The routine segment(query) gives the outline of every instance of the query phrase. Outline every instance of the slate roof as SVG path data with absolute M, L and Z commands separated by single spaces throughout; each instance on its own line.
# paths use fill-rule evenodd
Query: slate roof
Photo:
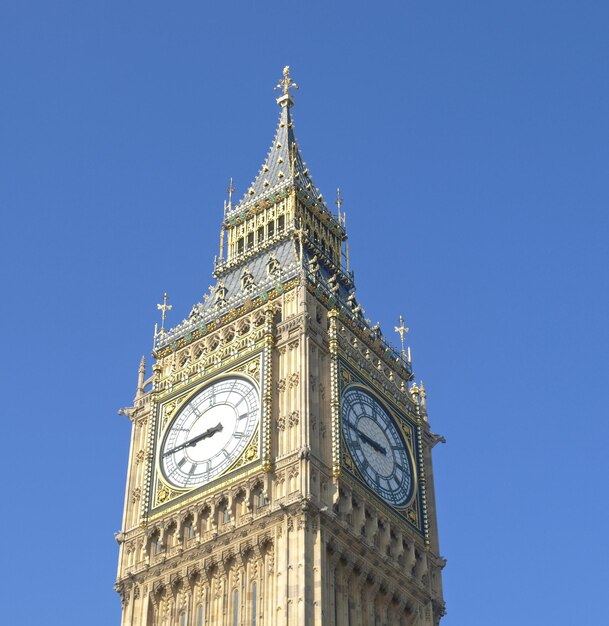
M 242 305 L 247 298 L 254 298 L 275 287 L 284 283 L 298 275 L 301 270 L 301 265 L 296 252 L 294 240 L 290 237 L 285 237 L 275 244 L 222 276 L 206 295 L 204 301 L 194 305 L 188 318 L 175 327 L 158 336 L 154 347 L 158 349 L 171 343 L 238 306 Z M 246 271 L 251 277 L 251 286 L 245 289 L 242 285 L 242 279 Z M 277 267 L 275 272 L 269 273 L 269 264 L 272 260 Z
M 278 123 L 273 140 L 263 164 L 254 180 L 243 197 L 233 208 L 232 212 L 240 212 L 249 205 L 285 189 L 294 186 L 301 190 L 307 198 L 319 201 L 320 196 L 300 152 L 294 131 L 294 125 L 291 113 L 293 101 L 288 95 L 278 99 L 281 109 Z
M 289 238 L 281 241 L 276 245 L 250 259 L 224 275 L 219 279 L 211 297 L 201 305 L 199 311 L 203 312 L 213 308 L 218 309 L 216 298 L 218 289 L 221 285 L 225 290 L 224 300 L 229 309 L 239 305 L 248 297 L 257 296 L 263 291 L 272 289 L 276 285 L 286 282 L 298 274 L 300 267 L 293 240 Z M 242 286 L 242 277 L 248 272 L 252 281 L 251 285 L 246 291 Z M 268 270 L 271 259 L 277 260 L 278 270 L 271 274 Z

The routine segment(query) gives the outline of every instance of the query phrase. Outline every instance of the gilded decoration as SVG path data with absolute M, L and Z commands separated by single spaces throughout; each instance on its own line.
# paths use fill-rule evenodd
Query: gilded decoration
M 252 438 L 252 439 L 243 453 L 231 467 L 227 470 L 227 474 L 259 458 L 259 431 L 257 428 Z
M 174 497 L 171 493 L 171 489 L 165 485 L 165 489 L 169 492 L 163 503 L 163 508 L 158 510 L 152 510 L 144 525 L 146 527 L 150 527 L 150 525 L 158 520 L 166 519 L 168 515 L 176 512 L 200 502 L 203 491 L 206 498 L 215 497 L 226 492 L 226 490 L 242 482 L 260 475 L 260 466 L 256 464 L 247 468 L 244 466 L 242 470 L 233 475 L 228 472 L 222 477 L 221 481 L 214 482 L 207 487 L 198 488 L 186 494 L 182 493 L 178 494 Z
M 156 500 L 156 506 L 163 504 L 169 500 L 179 496 L 182 492 L 175 491 L 162 481 L 162 479 L 158 478 L 159 483 L 157 491 Z
M 242 200 L 234 203 L 231 180 L 220 233 L 220 253 L 214 265 L 213 283 L 184 320 L 170 329 L 172 310 L 165 295 L 161 301 L 153 351 L 152 375 L 147 381 L 145 361 L 140 364 L 137 393 L 129 416 L 133 423 L 123 529 L 117 536 L 120 551 L 117 587 L 124 605 L 122 622 L 131 624 L 201 622 L 216 626 L 227 621 L 250 622 L 254 606 L 261 622 L 318 624 L 343 609 L 339 623 L 353 618 L 348 607 L 357 606 L 356 621 L 371 619 L 390 624 L 421 622 L 437 626 L 443 611 L 440 574 L 444 562 L 437 553 L 434 503 L 426 498 L 427 481 L 432 479 L 429 450 L 439 438 L 428 431 L 424 387 L 412 386 L 412 364 L 404 339 L 408 329 L 402 316 L 396 329 L 402 350 L 387 343 L 378 324 L 372 325 L 355 295 L 340 192 L 337 200 L 338 214 L 333 214 L 312 181 L 295 140 L 291 112 L 294 86 L 287 68 L 279 88 L 280 121 L 266 161 Z M 251 416 L 248 429 L 238 428 L 240 445 L 216 473 L 178 482 L 168 464 L 170 455 L 222 430 L 233 433 L 223 415 L 194 431 L 184 407 L 200 393 L 229 376 L 237 376 L 259 389 L 257 411 L 238 411 L 237 417 Z M 366 481 L 360 451 L 362 441 L 378 454 L 405 446 L 414 465 L 408 495 L 393 501 Z M 349 439 L 350 427 L 341 417 L 342 393 L 349 386 L 362 386 L 387 409 L 385 428 L 393 433 L 387 444 L 373 437 Z M 215 404 L 205 399 L 201 414 Z M 283 584 L 288 571 L 291 585 Z
M 394 402 L 368 380 L 363 371 L 356 373 L 352 371 L 349 365 L 339 359 L 338 361 L 340 386 L 339 393 L 342 397 L 342 391 L 348 384 L 359 383 L 379 398 L 383 404 L 389 408 L 392 417 L 404 439 L 413 465 L 414 473 L 412 477 L 414 484 L 413 495 L 410 501 L 403 507 L 397 507 L 393 510 L 425 536 L 427 543 L 427 537 L 425 485 L 422 443 L 419 438 L 420 419 L 416 416 L 408 416 L 396 406 Z M 360 483 L 359 471 L 350 453 L 343 436 L 341 426 L 340 446 L 341 465 Z M 369 489 L 364 483 L 360 485 L 365 489 Z M 423 512 L 423 519 L 420 513 L 421 508 Z
M 259 352 L 247 360 L 234 366 L 202 378 L 193 383 L 186 389 L 181 390 L 177 396 L 171 393 L 166 394 L 164 399 L 160 399 L 158 412 L 161 419 L 154 441 L 154 446 L 158 451 L 173 419 L 194 395 L 213 382 L 234 374 L 245 375 L 258 383 L 262 403 L 262 395 L 263 391 L 260 387 L 263 354 Z M 155 463 L 155 495 L 153 499 L 153 508 L 166 505 L 174 499 L 181 498 L 190 491 L 198 492 L 202 490 L 207 491 L 211 485 L 204 485 L 190 489 L 177 489 L 168 485 L 161 474 L 158 458 Z M 213 484 L 226 480 L 227 475 L 255 461 L 260 458 L 259 440 L 261 431 L 259 422 L 249 443 L 244 451 L 235 462 L 224 472 L 212 481 Z M 261 410 L 260 421 L 264 420 L 264 410 Z
M 177 339 L 155 350 L 154 354 L 157 360 L 162 360 L 177 351 L 197 341 L 230 323 L 245 315 L 253 309 L 257 309 L 270 302 L 277 299 L 283 294 L 293 290 L 297 287 L 300 281 L 300 277 L 295 277 L 282 284 L 277 284 L 271 290 L 266 290 L 263 297 L 259 295 L 250 299 L 251 305 L 246 307 L 244 304 L 235 307 L 224 313 L 215 319 L 206 323 L 202 323 Z M 168 337 L 167 333 L 162 337 Z
M 239 372 L 245 373 L 255 380 L 260 383 L 260 360 L 253 360 L 249 362 L 236 367 L 234 371 Z

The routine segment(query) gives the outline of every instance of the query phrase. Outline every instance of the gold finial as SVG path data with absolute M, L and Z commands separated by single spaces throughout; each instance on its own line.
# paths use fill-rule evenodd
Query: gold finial
M 299 260 L 302 264 L 303 240 L 303 235 L 305 234 L 305 230 L 302 227 L 300 219 L 298 218 L 295 225 L 294 232 L 298 239 L 299 245 L 298 252 Z
M 228 210 L 230 211 L 232 208 L 232 196 L 235 190 L 233 186 L 233 178 L 231 177 L 229 181 L 229 185 L 227 189 L 228 197 Z
M 295 173 L 296 151 L 297 151 L 296 144 L 295 142 L 292 142 L 289 153 L 290 157 L 290 174 L 293 179 Z
M 289 92 L 290 88 L 298 89 L 298 84 L 294 83 L 290 75 L 290 70 L 289 66 L 285 66 L 283 70 L 283 78 L 280 80 L 275 88 L 276 91 L 282 90 L 284 96 L 290 96 Z
M 400 335 L 401 345 L 401 353 L 403 358 L 406 358 L 406 354 L 404 342 L 404 335 L 409 332 L 409 328 L 404 325 L 404 319 L 402 315 L 399 315 L 399 321 L 400 325 L 394 328 L 395 332 Z
M 157 304 L 157 309 L 161 311 L 161 326 L 160 333 L 164 333 L 164 325 L 166 317 L 167 311 L 172 310 L 172 305 L 167 304 L 167 300 L 168 298 L 167 293 L 163 293 L 163 304 Z

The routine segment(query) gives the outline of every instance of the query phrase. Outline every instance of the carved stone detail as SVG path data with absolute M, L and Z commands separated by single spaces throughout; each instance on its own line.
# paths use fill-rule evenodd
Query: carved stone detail
M 290 414 L 288 422 L 290 427 L 297 425 L 299 422 L 299 411 L 294 411 L 290 413 Z
M 289 377 L 289 387 L 292 388 L 298 385 L 300 381 L 300 374 L 297 372 L 293 372 Z

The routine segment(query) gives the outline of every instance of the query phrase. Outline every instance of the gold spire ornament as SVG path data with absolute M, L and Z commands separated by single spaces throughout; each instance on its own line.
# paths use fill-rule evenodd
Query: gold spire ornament
M 297 147 L 295 142 L 292 142 L 289 153 L 290 161 L 290 175 L 293 179 L 295 174 L 296 155 L 297 151 Z
M 296 236 L 298 240 L 298 252 L 299 260 L 302 264 L 302 260 L 303 256 L 302 254 L 303 246 L 303 236 L 305 235 L 305 231 L 302 227 L 300 219 L 298 218 L 293 232 Z
M 401 345 L 401 353 L 403 358 L 406 359 L 407 355 L 405 348 L 404 339 L 404 335 L 409 332 L 409 328 L 404 325 L 404 319 L 401 314 L 399 317 L 399 325 L 394 328 L 395 332 L 400 335 Z
M 161 325 L 160 334 L 164 333 L 164 325 L 166 317 L 167 311 L 170 311 L 172 309 L 172 305 L 167 304 L 168 297 L 166 291 L 163 295 L 163 304 L 157 304 L 157 309 L 161 311 Z
M 275 92 L 280 90 L 283 92 L 283 96 L 290 96 L 290 88 L 298 89 L 298 84 L 294 83 L 290 75 L 290 66 L 285 66 L 283 70 L 283 78 L 280 80 L 275 88 Z

